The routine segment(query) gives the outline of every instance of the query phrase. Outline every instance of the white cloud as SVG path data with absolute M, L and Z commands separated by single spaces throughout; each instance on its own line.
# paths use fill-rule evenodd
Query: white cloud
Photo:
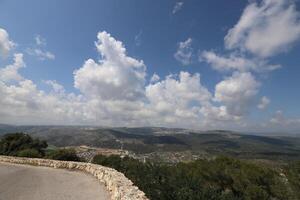
M 91 102 L 85 102 L 78 96 L 72 95 L 74 94 L 59 95 L 55 93 L 47 93 L 38 89 L 36 85 L 30 80 L 25 79 L 15 84 L 6 84 L 0 81 L 0 97 L 1 95 L 0 103 L 1 107 L 0 114 L 0 120 L 2 123 L 27 124 L 82 124 L 93 119 L 92 114 Z
M 223 55 L 219 55 L 212 51 L 204 51 L 200 54 L 199 61 L 204 61 L 211 65 L 212 68 L 220 72 L 233 72 L 232 76 L 227 78 L 216 85 L 214 100 L 222 105 L 218 106 L 208 106 L 202 108 L 203 112 L 207 119 L 228 119 L 232 121 L 236 120 L 241 122 L 257 101 L 256 98 L 260 85 L 251 72 L 265 72 L 275 70 L 282 66 L 269 64 L 268 58 L 286 50 L 296 42 L 300 37 L 300 22 L 299 13 L 296 9 L 296 5 L 294 1 L 276 0 L 263 0 L 259 3 L 255 1 L 250 1 L 249 5 L 245 8 L 243 13 L 238 22 L 234 27 L 230 29 L 224 39 L 226 48 L 230 53 Z M 263 97 L 257 106 L 260 110 L 266 108 L 270 101 L 267 97 Z
M 46 44 L 46 39 L 39 35 L 36 35 L 35 37 L 35 41 L 38 46 L 46 46 L 47 42 Z
M 0 80 L 4 81 L 5 82 L 15 81 L 19 81 L 23 80 L 23 78 L 18 72 L 19 69 L 25 67 L 25 64 L 23 60 L 23 54 L 19 54 L 21 53 L 17 54 L 14 54 L 14 63 L 3 68 L 0 68 Z
M 136 46 L 140 46 L 142 43 L 142 39 L 141 38 L 143 33 L 142 29 L 136 36 L 135 34 L 134 41 Z
M 151 125 L 193 127 L 200 127 L 201 114 L 200 109 L 202 104 L 206 104 L 210 99 L 211 95 L 206 88 L 201 85 L 199 74 L 190 74 L 186 72 L 181 72 L 178 77 L 174 75 L 167 76 L 165 80 L 151 84 L 144 88 L 146 95 L 146 99 L 137 99 L 133 101 L 122 98 L 120 99 L 103 99 L 97 96 L 83 95 L 76 95 L 71 93 L 67 93 L 61 85 L 53 80 L 44 81 L 53 88 L 49 93 L 38 89 L 37 85 L 30 80 L 24 78 L 16 83 L 6 83 L 0 80 L 0 97 L 1 95 L 0 104 L 2 109 L 0 111 L 0 119 L 1 123 L 36 124 L 89 124 L 119 126 L 140 126 Z
M 9 39 L 9 35 L 5 29 L 0 28 L 0 56 L 5 57 L 6 57 L 11 49 L 15 46 L 14 42 Z
M 108 34 L 104 32 L 98 34 L 99 41 L 96 44 L 102 59 L 93 66 L 89 65 L 89 61 L 74 74 L 75 83 L 83 92 L 78 95 L 66 92 L 63 86 L 54 80 L 43 81 L 50 86 L 52 91 L 48 92 L 38 89 L 37 85 L 30 80 L 23 78 L 18 71 L 20 67 L 14 67 L 14 76 L 5 76 L 8 81 L 5 81 L 2 77 L 0 80 L 0 123 L 25 124 L 83 124 L 106 125 L 116 126 L 121 124 L 125 126 L 144 125 L 151 116 L 151 110 L 146 108 L 144 100 L 139 97 L 144 95 L 145 90 L 144 86 L 145 66 L 142 61 L 138 61 L 130 57 L 126 56 L 126 51 L 121 42 L 117 41 Z M 108 86 L 97 90 L 98 94 L 92 95 L 93 89 Z M 93 86 L 92 91 L 88 92 L 88 84 Z M 19 61 L 17 61 L 11 66 L 20 66 Z M 96 72 L 94 76 L 88 74 Z M 81 81 L 86 78 L 85 82 Z M 105 80 L 100 79 L 105 77 Z M 14 82 L 10 81 L 13 78 Z M 109 82 L 111 78 L 112 82 Z
M 264 96 L 263 96 L 260 101 L 260 102 L 257 107 L 262 110 L 266 108 L 270 103 L 270 99 Z
M 299 128 L 300 126 L 300 118 L 286 118 L 281 110 L 278 110 L 273 116 L 270 120 L 271 123 L 274 124 L 284 126 L 298 125 Z
M 219 122 L 220 121 L 224 123 L 225 122 L 233 122 L 233 123 L 237 122 L 242 119 L 242 116 L 238 116 L 229 114 L 228 111 L 227 107 L 222 105 L 220 106 L 214 106 L 210 104 L 207 104 L 201 108 L 201 112 L 204 116 L 205 117 L 204 120 L 206 121 L 206 125 L 209 125 L 209 123 L 214 124 Z M 218 127 L 218 125 L 225 125 L 220 123 L 215 125 Z
M 230 115 L 243 116 L 248 113 L 253 104 L 260 85 L 253 76 L 250 72 L 246 72 L 242 73 L 238 72 L 234 72 L 232 76 L 227 78 L 216 85 L 215 94 L 215 100 L 222 103 L 226 106 L 227 110 Z
M 98 33 L 98 40 L 96 43 L 97 51 L 101 54 L 102 58 L 98 63 L 92 59 L 88 59 L 81 68 L 74 72 L 75 86 L 77 88 L 84 94 L 90 96 L 97 96 L 103 99 L 119 100 L 123 99 L 130 100 L 138 99 L 144 96 L 144 89 L 146 71 L 146 67 L 143 62 L 127 56 L 126 54 L 126 50 L 122 43 L 114 38 L 108 33 L 104 31 Z
M 177 80 L 175 75 L 170 75 L 166 77 L 166 79 L 156 83 L 148 85 L 146 88 L 146 94 L 151 103 L 158 105 L 163 101 L 163 104 L 167 103 L 171 103 L 172 105 L 176 105 L 180 107 L 183 106 L 190 106 L 189 103 L 195 103 L 196 106 L 204 102 L 208 102 L 211 98 L 211 94 L 206 88 L 201 85 L 200 78 L 200 74 L 195 74 L 193 75 L 187 72 L 180 72 Z M 175 107 L 171 107 L 171 111 L 172 109 Z
M 16 81 L 13 82 L 0 79 L 0 119 L 1 123 L 36 124 L 70 124 L 121 125 L 137 125 L 144 120 L 139 116 L 143 114 L 144 103 L 140 100 L 132 101 L 131 100 L 139 99 L 140 95 L 144 96 L 144 86 L 145 66 L 142 61 L 138 61 L 125 55 L 126 51 L 121 42 L 117 41 L 108 34 L 104 32 L 98 34 L 99 41 L 96 43 L 98 51 L 102 55 L 102 59 L 97 63 L 90 59 L 74 75 L 75 83 L 83 92 L 78 95 L 66 92 L 62 85 L 53 80 L 43 81 L 52 87 L 51 91 L 47 92 L 38 89 L 37 85 L 30 80 L 26 79 L 21 76 L 12 76 Z M 14 73 L 19 75 L 18 71 L 20 67 L 15 67 Z M 98 93 L 94 95 L 92 93 L 96 87 Z M 90 93 L 88 86 L 93 86 Z M 95 72 L 94 77 L 90 74 Z M 106 88 L 98 89 L 105 86 Z M 84 78 L 88 79 L 83 81 Z
M 150 83 L 154 83 L 160 80 L 159 74 L 158 76 L 156 73 L 154 73 L 150 80 Z
M 221 72 L 229 71 L 233 71 L 235 70 L 243 72 L 250 71 L 260 72 L 265 71 L 271 71 L 277 69 L 281 67 L 280 65 L 271 65 L 267 63 L 267 61 L 256 59 L 248 59 L 242 56 L 239 56 L 233 53 L 226 57 L 226 56 L 217 55 L 215 52 L 211 51 L 203 51 L 200 56 L 199 61 L 204 61 L 210 64 L 212 67 L 214 69 Z
M 192 44 L 192 40 L 193 39 L 189 38 L 185 41 L 181 42 L 179 42 L 177 51 L 174 55 L 175 59 L 181 63 L 183 65 L 189 65 L 191 63 L 193 54 L 193 50 L 191 46 Z
M 11 70 L 7 70 L 1 71 L 0 86 L 0 123 L 21 124 L 83 124 L 95 121 L 95 113 L 99 113 L 99 111 L 93 112 L 98 105 L 92 100 L 87 101 L 80 95 L 75 95 L 71 93 L 65 93 L 63 87 L 55 81 L 45 81 L 52 86 L 53 92 L 48 93 L 38 89 L 37 85 L 31 81 L 21 76 L 18 71 L 21 67 L 26 66 L 22 58 L 22 54 L 16 54 L 14 64 L 8 66 L 12 67 L 7 67 L 2 69 L 13 69 Z
M 74 86 L 80 90 L 80 94 L 68 93 L 61 84 L 54 80 L 43 81 L 52 88 L 49 92 L 42 90 L 32 81 L 21 76 L 19 71 L 25 64 L 22 58 L 22 54 L 16 54 L 14 64 L 5 67 L 1 76 L 6 77 L 0 79 L 0 122 L 16 124 L 71 124 L 117 126 L 157 126 L 180 127 L 203 129 L 218 128 L 232 128 L 243 127 L 245 123 L 244 117 L 255 101 L 259 84 L 250 72 L 237 72 L 219 83 L 216 87 L 214 97 L 201 82 L 200 74 L 196 73 L 182 72 L 178 74 L 169 75 L 162 79 L 156 74 L 152 75 L 149 85 L 145 85 L 146 67 L 143 61 L 137 60 L 127 55 L 124 45 L 106 32 L 98 32 L 98 40 L 95 44 L 101 57 L 99 61 L 88 59 L 81 68 L 74 72 Z
M 44 81 L 45 83 L 52 87 L 53 91 L 56 93 L 60 94 L 64 94 L 65 92 L 65 91 L 64 87 L 55 80 L 48 80 Z
M 284 51 L 291 45 L 300 38 L 300 28 L 299 13 L 296 9 L 296 5 L 294 1 L 284 0 L 263 0 L 260 4 L 253 0 L 245 9 L 237 24 L 229 31 L 225 38 L 225 43 L 227 48 L 230 49 L 238 48 L 242 50 L 246 50 L 260 57 L 268 57 L 280 52 Z
M 146 95 L 149 102 L 150 111 L 154 112 L 152 120 L 156 121 L 156 123 L 163 124 L 171 125 L 175 126 L 179 124 L 189 124 L 195 126 L 195 124 L 199 124 L 199 119 L 201 118 L 201 114 L 200 110 L 202 105 L 208 104 L 211 98 L 211 94 L 206 88 L 201 85 L 200 78 L 200 74 L 195 74 L 193 75 L 187 72 L 180 72 L 177 80 L 177 75 L 171 75 L 167 76 L 165 80 L 151 84 L 146 87 Z
M 270 122 L 276 124 L 281 124 L 286 122 L 284 121 L 286 121 L 284 116 L 281 110 L 280 110 L 276 111 L 276 112 L 270 120 Z
M 176 2 L 173 8 L 172 13 L 175 14 L 182 9 L 182 8 L 184 4 L 184 2 Z
M 28 48 L 26 51 L 29 55 L 37 57 L 38 59 L 42 61 L 47 60 L 53 60 L 55 59 L 55 55 L 51 52 L 46 50 L 45 49 L 47 42 L 46 44 L 46 39 L 42 37 L 39 35 L 38 35 L 33 39 L 35 39 L 35 43 L 36 43 L 33 48 Z
M 33 49 L 29 49 L 31 48 L 27 49 L 27 53 L 30 55 L 35 56 L 40 60 L 53 60 L 55 59 L 55 55 L 52 53 L 48 51 L 44 51 L 40 49 L 37 48 Z

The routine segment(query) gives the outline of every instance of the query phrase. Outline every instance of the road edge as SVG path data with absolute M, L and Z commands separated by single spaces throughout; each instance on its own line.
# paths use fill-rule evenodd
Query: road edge
M 5 156 L 0 156 L 0 162 L 12 163 L 17 164 L 23 164 L 35 166 L 39 166 L 57 168 L 75 170 L 79 170 L 90 174 L 97 178 L 100 182 L 104 184 L 105 188 L 109 191 L 112 200 L 149 200 L 142 191 L 138 189 L 138 187 L 133 185 L 132 181 L 125 177 L 123 173 L 117 171 L 117 170 L 99 165 L 89 163 L 68 161 L 62 161 L 45 159 L 33 158 L 28 158 Z

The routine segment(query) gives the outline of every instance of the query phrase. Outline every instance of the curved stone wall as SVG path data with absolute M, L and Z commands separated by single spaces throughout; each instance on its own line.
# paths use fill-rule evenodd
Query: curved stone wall
M 30 158 L 25 158 L 4 156 L 0 156 L 0 162 L 5 162 L 17 164 L 24 164 L 37 166 L 41 166 L 66 169 L 79 170 L 91 174 L 104 184 L 107 189 L 110 193 L 112 200 L 148 200 L 144 193 L 137 188 L 139 187 L 134 186 L 133 183 L 122 174 L 114 169 L 94 164 L 80 162 L 62 161 L 44 159 Z

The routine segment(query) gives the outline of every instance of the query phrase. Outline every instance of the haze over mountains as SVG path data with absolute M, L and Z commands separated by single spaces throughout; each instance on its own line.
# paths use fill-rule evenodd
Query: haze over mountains
M 58 147 L 79 146 L 85 145 L 91 147 L 117 149 L 123 148 L 137 154 L 146 154 L 156 152 L 190 152 L 195 154 L 210 155 L 227 155 L 245 158 L 289 159 L 300 159 L 300 139 L 299 135 L 285 134 L 278 134 L 258 135 L 221 130 L 202 131 L 174 128 L 150 127 L 141 127 L 135 128 L 117 127 L 113 128 L 105 127 L 73 126 L 22 126 L 0 125 L 0 134 L 12 132 L 25 132 L 35 137 L 45 140 L 51 145 Z

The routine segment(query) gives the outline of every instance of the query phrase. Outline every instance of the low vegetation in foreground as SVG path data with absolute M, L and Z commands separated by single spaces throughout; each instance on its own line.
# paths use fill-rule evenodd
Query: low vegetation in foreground
M 46 141 L 42 141 L 38 139 L 34 139 L 30 136 L 28 134 L 20 133 L 13 133 L 11 134 L 7 134 L 2 137 L 0 141 L 0 155 L 15 156 L 21 157 L 40 158 L 44 158 L 56 160 L 76 161 L 80 161 L 80 159 L 77 155 L 74 149 L 49 149 L 47 150 L 48 145 Z
M 281 170 L 266 166 L 236 159 L 225 157 L 220 157 L 210 160 L 199 160 L 187 163 L 180 163 L 173 165 L 167 165 L 156 163 L 143 163 L 128 157 L 121 158 L 118 156 L 107 156 L 98 155 L 93 158 L 93 163 L 99 164 L 113 168 L 123 173 L 137 185 L 150 199 L 157 200 L 269 200 L 273 199 L 282 200 L 293 200 L 300 199 L 299 187 L 300 181 L 300 161 L 287 166 Z
M 23 133 L 16 133 L 12 134 L 8 134 L 4 135 L 0 141 L 0 154 L 3 155 L 13 156 L 30 157 L 39 158 L 37 157 L 42 157 L 46 154 L 45 153 L 44 149 L 48 146 L 46 141 L 41 141 L 38 139 L 34 139 L 28 135 Z
M 77 155 L 75 150 L 73 149 L 59 149 L 55 150 L 47 151 L 46 158 L 56 160 L 73 161 L 81 161 L 81 160 Z

